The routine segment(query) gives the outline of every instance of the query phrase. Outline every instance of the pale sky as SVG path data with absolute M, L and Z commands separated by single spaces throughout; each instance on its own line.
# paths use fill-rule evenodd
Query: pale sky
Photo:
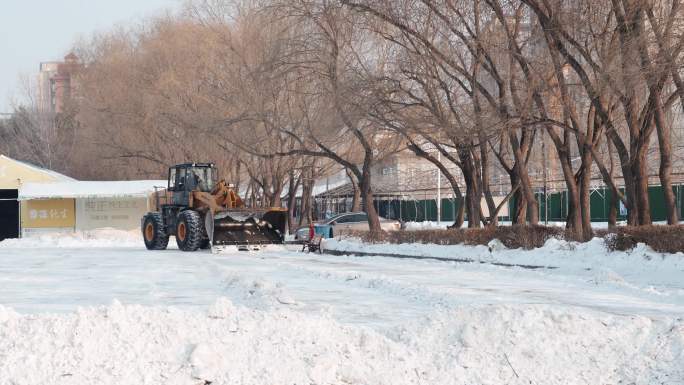
M 34 76 L 38 71 L 40 62 L 58 60 L 67 54 L 70 48 L 79 37 L 87 38 L 92 32 L 105 31 L 116 25 L 127 25 L 164 12 L 167 9 L 176 9 L 182 4 L 182 0 L 0 0 L 0 112 L 10 112 L 10 99 L 20 94 L 20 74 Z

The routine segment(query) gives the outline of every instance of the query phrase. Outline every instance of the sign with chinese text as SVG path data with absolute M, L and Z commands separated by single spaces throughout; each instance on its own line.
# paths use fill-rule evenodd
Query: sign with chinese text
M 75 204 L 73 199 L 49 199 L 45 200 L 32 200 L 24 201 L 22 205 L 22 227 L 27 228 L 73 228 L 75 223 Z
M 139 228 L 141 217 L 148 211 L 147 198 L 90 198 L 76 200 L 76 213 L 77 211 L 76 226 L 77 230 L 91 230 L 101 228 L 114 228 L 128 230 Z

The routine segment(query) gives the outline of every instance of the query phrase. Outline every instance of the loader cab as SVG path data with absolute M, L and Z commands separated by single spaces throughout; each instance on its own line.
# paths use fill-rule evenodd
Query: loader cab
M 186 163 L 173 166 L 169 168 L 168 187 L 168 191 L 173 191 L 173 205 L 186 205 L 189 200 L 189 196 L 190 192 L 197 190 L 205 192 L 209 192 L 213 190 L 217 182 L 217 170 L 213 163 Z

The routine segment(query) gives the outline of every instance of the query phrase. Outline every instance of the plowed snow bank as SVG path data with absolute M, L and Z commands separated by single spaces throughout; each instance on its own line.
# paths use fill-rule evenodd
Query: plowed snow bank
M 552 274 L 568 274 L 586 276 L 593 280 L 599 281 L 608 280 L 659 292 L 684 295 L 684 253 L 671 254 L 655 252 L 649 247 L 640 243 L 631 251 L 607 251 L 602 238 L 595 238 L 585 243 L 571 242 L 552 238 L 548 240 L 543 247 L 531 250 L 517 249 L 508 249 L 495 239 L 489 246 L 443 245 L 411 243 L 405 244 L 369 244 L 353 239 L 325 239 L 323 245 L 324 249 L 347 252 L 384 253 L 423 257 L 432 257 L 473 260 L 477 262 L 488 262 L 540 266 L 551 266 L 558 269 L 548 272 Z
M 49 233 L 43 234 L 36 234 L 17 239 L 6 239 L 0 242 L 0 248 L 15 248 L 19 247 L 24 248 L 97 248 L 120 247 L 130 247 L 145 248 L 140 230 L 133 230 L 127 231 L 108 228 L 94 230 L 69 233 L 65 233 L 53 234 Z

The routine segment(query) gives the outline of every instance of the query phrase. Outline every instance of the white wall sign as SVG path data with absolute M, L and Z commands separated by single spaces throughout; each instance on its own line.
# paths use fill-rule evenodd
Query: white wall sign
M 91 230 L 99 228 L 113 228 L 125 230 L 130 230 L 139 228 L 141 218 L 148 210 L 146 198 L 91 198 L 87 199 L 76 199 L 76 230 Z

